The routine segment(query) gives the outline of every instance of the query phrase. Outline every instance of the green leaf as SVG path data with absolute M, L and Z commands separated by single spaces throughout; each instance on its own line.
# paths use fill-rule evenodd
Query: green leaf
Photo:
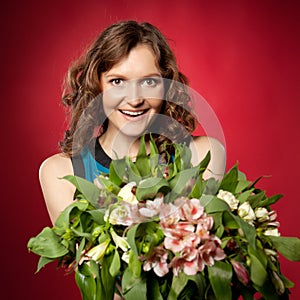
M 181 272 L 179 272 L 178 276 L 173 275 L 172 283 L 171 285 L 170 292 L 169 292 L 167 300 L 169 300 L 178 299 L 179 295 L 182 291 L 186 285 L 188 281 L 188 277 L 185 273 Z
M 195 183 L 189 196 L 191 198 L 197 198 L 199 199 L 203 193 L 205 189 L 206 183 L 203 179 L 202 176 L 202 174 L 200 174 L 197 179 Z
M 127 300 L 147 300 L 147 291 L 146 280 L 144 277 L 136 276 L 136 274 L 132 272 L 132 268 L 126 268 L 125 270 L 122 279 L 122 287 L 123 297 Z
M 111 180 L 104 177 L 98 177 L 97 179 L 99 183 L 103 188 L 103 192 L 106 194 L 113 193 L 115 195 L 117 195 L 120 189 L 120 187 L 113 182 Z M 98 207 L 98 203 L 95 205 L 93 206 Z
M 150 146 L 150 156 L 154 155 L 155 157 L 158 153 L 159 155 L 159 152 L 155 142 L 151 134 L 150 136 L 149 144 Z
M 62 211 L 56 221 L 53 229 L 57 234 L 62 235 L 65 231 L 65 229 L 69 227 L 70 220 L 70 216 L 77 208 L 77 216 L 79 217 L 82 212 L 87 210 L 89 206 L 89 202 L 86 200 L 77 200 L 72 203 Z
M 210 213 L 221 212 L 226 211 L 231 212 L 229 205 L 223 200 L 220 199 L 215 196 L 206 195 L 202 195 L 200 199 L 201 204 L 205 207 L 205 212 L 209 214 Z
M 82 251 L 83 251 L 85 246 L 86 240 L 87 239 L 83 238 L 80 243 L 80 244 L 76 253 L 76 263 L 78 264 L 79 261 L 81 257 Z
M 231 192 L 231 193 L 235 193 L 236 188 L 238 183 L 238 171 L 237 164 L 229 170 L 228 173 L 225 174 L 221 182 L 219 189 L 220 189 Z
M 257 206 L 260 207 L 266 207 L 275 203 L 284 196 L 281 194 L 276 194 L 278 195 L 274 195 L 260 202 L 259 202 Z
M 139 183 L 142 178 L 142 177 L 136 165 L 132 161 L 129 157 L 125 157 L 125 159 L 127 166 L 127 170 L 126 170 L 128 177 L 128 182 L 134 182 Z
M 206 170 L 211 159 L 211 155 L 210 151 L 208 151 L 205 157 L 198 165 L 199 171 L 202 173 Z
M 138 200 L 149 199 L 151 199 L 155 197 L 160 190 L 164 188 L 168 190 L 169 190 L 169 185 L 166 179 L 164 178 L 154 177 L 150 177 L 152 178 L 147 178 L 142 180 L 138 186 L 136 190 L 136 196 Z
M 144 136 L 142 136 L 142 138 L 140 140 L 140 145 L 138 153 L 136 159 L 135 164 L 138 170 L 140 175 L 143 177 L 149 176 L 150 174 L 150 169 L 149 158 L 147 155 L 145 140 Z
M 81 291 L 82 297 L 85 300 L 96 300 L 96 283 L 94 279 L 93 273 L 91 271 L 89 266 L 85 263 L 84 263 L 78 267 L 76 271 L 75 276 L 76 283 Z
M 67 175 L 62 178 L 65 179 L 71 182 L 83 196 L 85 198 L 84 199 L 88 200 L 92 205 L 97 204 L 97 202 L 99 198 L 100 191 L 98 187 L 94 184 L 83 178 L 76 176 Z
M 171 189 L 173 193 L 178 194 L 180 194 L 184 189 L 191 179 L 195 177 L 198 173 L 199 171 L 197 167 L 193 167 L 193 168 L 188 169 L 178 172 L 175 177 L 170 180 L 169 183 Z
M 245 179 L 240 178 L 239 174 L 238 177 L 239 177 L 238 179 L 238 183 L 235 190 L 236 193 L 239 193 L 246 189 L 251 183 L 251 182 Z M 240 171 L 238 171 L 239 173 L 240 175 Z
M 140 224 L 137 224 L 133 226 L 128 230 L 126 235 L 127 237 L 128 244 L 129 244 L 131 249 L 136 256 L 140 255 L 139 254 L 136 245 L 135 238 L 137 230 Z
M 216 195 L 219 188 L 220 183 L 214 178 L 210 178 L 205 181 L 205 184 L 206 182 L 204 193 L 208 195 Z
M 80 230 L 74 229 L 76 228 L 71 227 L 72 232 L 74 232 L 76 236 L 82 237 L 87 239 L 90 240 L 92 239 L 92 234 L 90 233 L 85 232 Z
M 114 184 L 118 186 L 123 182 L 125 174 L 126 168 L 126 163 L 124 157 L 123 159 L 119 159 L 113 160 L 111 161 L 109 169 L 110 169 L 109 176 L 110 181 L 114 183 Z
M 256 232 L 255 227 L 251 225 L 239 217 L 232 214 L 233 217 L 239 226 L 242 230 L 246 237 L 251 247 L 254 249 L 256 248 Z
M 266 269 L 267 265 L 267 259 L 264 253 L 260 250 L 256 250 L 249 246 L 248 251 L 250 258 L 251 263 L 250 264 L 250 277 L 252 282 L 256 285 L 260 287 L 264 286 L 268 276 Z
M 129 251 L 129 260 L 128 269 L 130 269 L 130 271 L 133 277 L 138 278 L 140 278 L 142 273 L 142 263 L 138 257 L 132 252 L 134 251 Z
M 285 276 L 281 274 L 280 277 L 281 278 L 283 282 L 285 287 L 288 288 L 292 288 L 296 285 L 286 277 Z
M 175 151 L 174 162 L 175 171 L 177 172 L 178 171 L 179 172 L 185 169 L 187 169 L 191 167 L 191 151 L 189 147 L 185 144 L 174 144 Z
M 250 195 L 253 193 L 254 189 L 249 189 L 251 190 L 248 190 L 242 193 L 237 195 L 237 198 L 241 204 L 247 201 Z
M 232 272 L 232 268 L 230 264 L 225 262 L 217 261 L 215 261 L 214 265 L 210 267 L 208 267 L 208 274 L 210 282 L 216 298 L 218 300 L 231 300 L 232 298 L 231 287 Z
M 103 259 L 102 259 L 100 271 L 100 279 L 102 283 L 102 287 L 103 289 L 101 293 L 103 295 L 100 297 L 96 300 L 101 299 L 113 299 L 115 287 L 116 279 L 115 277 L 111 276 L 110 269 L 111 263 L 112 265 L 113 256 L 112 254 L 110 255 L 105 255 Z
M 114 254 L 111 265 L 110 266 L 109 271 L 112 277 L 113 277 L 117 276 L 120 271 L 121 264 L 120 259 L 120 258 L 117 248 L 114 252 Z
M 199 273 L 193 276 L 186 275 L 185 273 L 181 272 L 177 276 L 173 275 L 171 288 L 170 289 L 167 300 L 184 299 L 204 299 L 204 296 L 206 287 L 206 283 L 204 278 L 201 273 Z M 189 290 L 192 288 L 194 290 Z
M 143 278 L 142 269 L 142 263 L 139 259 L 133 252 L 131 249 L 129 252 L 129 263 L 123 274 L 122 281 L 122 288 L 123 296 L 127 299 L 131 300 L 140 299 L 146 299 L 146 281 L 144 276 Z
M 235 218 L 233 214 L 227 211 L 224 211 L 223 216 L 223 222 L 224 226 L 229 228 L 232 229 L 236 229 L 240 227 Z
M 268 237 L 272 242 L 275 248 L 284 256 L 288 259 L 292 261 L 300 261 L 300 239 L 296 237 L 288 237 L 272 236 L 268 236 Z
M 43 267 L 49 263 L 50 263 L 56 260 L 56 259 L 44 257 L 42 255 L 39 260 L 37 269 L 35 273 L 38 273 Z
M 284 297 L 284 295 L 280 296 L 277 293 L 274 285 L 272 281 L 268 278 L 267 278 L 263 285 L 264 286 L 257 286 L 254 282 L 253 287 L 262 295 L 262 299 L 273 300 L 279 300 L 288 299 L 288 297 Z
M 91 215 L 92 218 L 95 223 L 101 225 L 105 224 L 105 223 L 104 219 L 105 211 L 98 209 L 94 210 L 88 211 L 86 212 Z
M 266 199 L 266 195 L 264 191 L 259 191 L 257 194 L 249 196 L 248 201 L 252 208 L 255 209 L 257 206 L 261 206 L 258 204 L 263 203 L 262 201 Z
M 153 274 L 149 274 L 151 275 L 147 277 L 147 299 L 163 300 L 163 298 L 160 292 L 160 289 L 159 284 L 155 276 L 150 276 Z
M 45 227 L 40 234 L 39 234 L 35 237 L 34 237 L 29 240 L 27 245 L 28 249 L 36 254 L 49 258 L 58 258 L 63 256 L 67 254 L 68 253 L 68 249 L 61 244 L 60 241 L 59 237 L 53 232 L 51 228 L 47 227 Z

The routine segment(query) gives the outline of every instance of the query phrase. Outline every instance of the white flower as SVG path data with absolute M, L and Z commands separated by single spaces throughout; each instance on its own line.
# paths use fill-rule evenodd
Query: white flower
M 275 229 L 267 229 L 264 233 L 265 235 L 270 236 L 280 236 L 280 234 L 277 228 L 273 228 Z
M 147 200 L 146 203 L 146 207 L 139 208 L 139 211 L 142 216 L 149 218 L 151 218 L 159 214 L 161 210 L 163 203 L 163 197 L 158 197 L 153 200 Z
M 249 202 L 244 202 L 243 204 L 239 206 L 238 210 L 238 214 L 241 218 L 250 223 L 252 223 L 252 221 L 256 219 L 255 214 Z
M 128 226 L 132 225 L 133 221 L 131 217 L 130 207 L 127 207 L 129 206 L 119 204 L 119 205 L 115 207 L 110 211 L 110 209 L 107 209 L 105 213 L 104 220 L 106 221 L 108 220 L 110 224 L 115 225 L 121 225 Z
M 232 211 L 236 210 L 238 206 L 239 202 L 238 199 L 236 199 L 232 193 L 227 191 L 221 190 L 219 190 L 219 192 L 217 196 L 220 199 L 225 201 L 230 207 Z
M 123 201 L 127 202 L 131 204 L 135 204 L 139 202 L 138 201 L 136 197 L 132 192 L 132 188 L 137 186 L 135 182 L 131 182 L 127 184 L 119 191 L 118 196 L 122 198 L 123 200 Z
M 255 209 L 255 215 L 259 222 L 264 222 L 268 220 L 269 220 L 269 213 L 267 209 L 263 207 L 259 207 Z
M 86 256 L 91 257 L 89 258 L 95 261 L 99 261 L 104 257 L 106 250 L 107 246 L 109 245 L 110 241 L 108 238 L 107 240 L 100 244 L 94 247 L 87 252 Z
M 110 230 L 112 238 L 117 248 L 120 247 L 124 252 L 128 251 L 128 250 L 130 247 L 126 239 L 127 238 L 124 238 L 116 234 L 116 233 L 113 229 L 112 227 Z
M 126 251 L 128 252 L 124 252 L 122 255 L 121 259 L 128 264 L 129 264 L 130 252 L 131 251 Z

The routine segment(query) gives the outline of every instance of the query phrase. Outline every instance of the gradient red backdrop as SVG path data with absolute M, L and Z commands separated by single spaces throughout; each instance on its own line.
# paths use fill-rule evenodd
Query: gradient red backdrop
M 252 180 L 261 175 L 273 175 L 261 181 L 260 187 L 267 190 L 268 194 L 283 193 L 284 197 L 277 205 L 282 235 L 299 236 L 299 148 L 300 84 L 299 80 L 300 60 L 300 6 L 298 1 L 198 1 L 194 0 L 178 1 L 94 1 L 65 0 L 23 1 L 10 0 L 3 4 L 1 10 L 1 97 L 2 141 L 1 154 L 2 160 L 1 235 L 1 280 L 3 299 L 80 299 L 80 295 L 72 276 L 64 276 L 62 271 L 57 272 L 54 265 L 48 267 L 38 274 L 34 274 L 38 258 L 33 254 L 27 254 L 26 244 L 29 238 L 37 233 L 45 226 L 50 224 L 38 182 L 38 169 L 41 162 L 48 156 L 58 151 L 57 142 L 61 139 L 65 125 L 64 111 L 60 104 L 60 97 L 62 78 L 70 62 L 82 52 L 87 44 L 106 26 L 116 21 L 130 19 L 150 22 L 159 27 L 166 36 L 171 39 L 171 45 L 177 55 L 180 68 L 190 79 L 192 87 L 205 97 L 218 116 L 223 128 L 227 144 L 228 168 L 239 160 L 240 167 Z M 291 299 L 300 299 L 299 265 L 282 259 L 282 268 L 288 278 L 297 284 L 292 290 Z

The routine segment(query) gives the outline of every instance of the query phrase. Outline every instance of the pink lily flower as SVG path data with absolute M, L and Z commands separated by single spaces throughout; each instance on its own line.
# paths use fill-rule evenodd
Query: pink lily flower
M 187 198 L 182 197 L 175 200 L 175 205 L 179 207 L 180 207 L 180 215 L 182 220 L 186 220 L 192 223 L 197 223 L 197 222 L 202 216 L 204 212 L 204 208 L 200 203 L 199 199 L 194 199 L 196 198 L 191 199 L 187 199 Z
M 157 276 L 162 277 L 168 273 L 169 271 L 167 260 L 168 258 L 168 253 L 163 247 L 159 246 L 155 248 L 154 248 L 151 256 L 147 259 L 145 261 L 143 265 L 143 270 L 146 271 L 150 271 L 152 268 L 153 270 Z
M 168 226 L 169 224 L 173 224 L 177 223 L 180 219 L 179 208 L 174 205 L 170 203 L 164 205 L 162 205 L 161 210 L 159 216 L 160 220 L 162 224 L 167 224 L 164 226 Z
M 213 265 L 215 260 L 223 260 L 226 256 L 225 252 L 220 248 L 221 242 L 216 236 L 212 239 L 207 241 L 202 245 L 198 248 L 199 258 L 198 263 L 199 261 L 199 270 L 201 271 L 203 270 L 205 265 L 211 266 Z
M 143 207 L 139 208 L 139 213 L 143 216 L 147 218 L 152 218 L 155 216 L 159 215 L 160 212 L 163 204 L 163 196 L 156 198 L 152 201 L 153 200 L 147 200 L 146 203 L 145 207 Z

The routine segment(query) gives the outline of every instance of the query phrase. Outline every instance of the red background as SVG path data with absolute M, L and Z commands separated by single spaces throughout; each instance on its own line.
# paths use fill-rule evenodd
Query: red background
M 43 159 L 57 151 L 57 142 L 62 136 L 65 125 L 64 111 L 60 104 L 61 81 L 69 64 L 104 27 L 118 20 L 133 19 L 150 22 L 158 26 L 167 37 L 172 39 L 171 45 L 177 56 L 181 70 L 190 78 L 192 87 L 205 97 L 218 116 L 223 128 L 227 144 L 228 166 L 232 166 L 237 160 L 251 181 L 261 175 L 273 175 L 261 181 L 260 186 L 268 191 L 269 195 L 282 192 L 285 196 L 277 205 L 282 235 L 299 236 L 299 118 L 300 84 L 299 80 L 300 60 L 300 6 L 298 1 L 192 1 L 126 1 L 49 1 L 23 1 L 9 0 L 1 9 L 1 135 L 2 139 L 1 156 L 2 178 L 1 217 L 1 293 L 5 295 L 4 299 L 81 299 L 72 276 L 64 276 L 62 272 L 57 272 L 53 264 L 34 276 L 37 260 L 36 255 L 27 253 L 26 244 L 30 237 L 37 234 L 43 227 L 50 224 L 38 182 L 38 168 Z M 300 299 L 299 265 L 282 259 L 282 268 L 287 277 L 296 283 L 291 299 Z

